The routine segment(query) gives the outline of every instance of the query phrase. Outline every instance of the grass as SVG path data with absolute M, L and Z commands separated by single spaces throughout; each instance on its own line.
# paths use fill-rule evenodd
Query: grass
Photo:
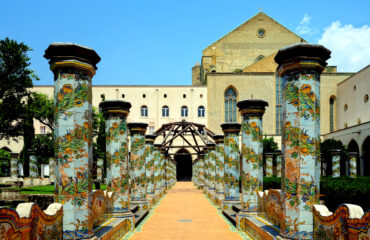
M 20 193 L 23 194 L 54 194 L 54 186 L 52 185 L 45 185 L 41 186 L 37 186 L 20 188 L 11 188 L 14 189 L 20 190 Z M 107 186 L 106 185 L 102 185 L 99 187 L 103 190 L 106 190 L 107 188 Z M 95 189 L 95 185 L 93 183 L 93 189 Z

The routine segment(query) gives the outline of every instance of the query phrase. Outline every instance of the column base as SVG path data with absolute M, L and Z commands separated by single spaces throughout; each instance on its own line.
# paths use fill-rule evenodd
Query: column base
M 207 196 L 208 198 L 213 200 L 215 195 L 215 189 L 213 188 L 209 188 L 208 191 Z
M 197 189 L 201 190 L 205 187 L 204 186 L 203 184 L 198 184 Z
M 149 193 L 151 194 L 147 194 L 147 199 L 149 202 L 150 207 L 154 205 L 156 201 L 156 195 L 155 197 L 154 193 Z
M 149 210 L 150 208 L 150 201 L 146 199 L 144 200 L 134 200 L 130 201 L 130 205 L 134 205 L 138 206 L 139 210 Z
M 214 195 L 214 200 L 215 204 L 221 206 L 223 201 L 224 201 L 224 193 L 222 192 L 216 192 L 215 197 Z
M 225 210 L 231 210 L 233 205 L 239 204 L 242 202 L 239 200 L 223 200 L 221 206 L 222 209 Z

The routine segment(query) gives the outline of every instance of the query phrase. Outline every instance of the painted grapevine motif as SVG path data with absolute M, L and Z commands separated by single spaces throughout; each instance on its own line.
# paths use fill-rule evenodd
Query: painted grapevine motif
M 131 149 L 130 162 L 132 173 L 133 179 L 131 196 L 131 200 L 135 201 L 140 200 L 146 200 L 146 181 L 145 160 L 144 156 L 145 146 L 145 138 L 143 134 L 139 133 L 131 133 Z
M 217 143 L 216 146 L 216 179 L 215 177 L 216 183 L 216 193 L 220 195 L 221 197 L 224 193 L 224 144 L 223 142 L 221 143 Z

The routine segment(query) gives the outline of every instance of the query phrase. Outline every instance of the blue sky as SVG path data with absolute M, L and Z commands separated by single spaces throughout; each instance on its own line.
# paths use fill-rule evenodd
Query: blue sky
M 34 84 L 53 84 L 53 78 L 46 59 L 43 58 L 44 51 L 51 42 L 74 42 L 94 48 L 101 57 L 97 72 L 92 84 L 117 85 L 191 85 L 191 68 L 201 57 L 202 49 L 215 41 L 259 12 L 262 7 L 264 12 L 286 27 L 312 43 L 322 43 L 333 52 L 330 64 L 338 65 L 338 71 L 357 71 L 370 63 L 370 0 L 342 1 L 313 0 L 307 1 L 288 1 L 284 0 L 274 1 L 261 0 L 247 1 L 194 0 L 180 1 L 125 1 L 69 0 L 61 1 L 49 0 L 21 1 L 2 1 L 0 20 L 0 39 L 8 37 L 29 45 L 33 50 L 30 54 L 32 67 L 41 80 Z

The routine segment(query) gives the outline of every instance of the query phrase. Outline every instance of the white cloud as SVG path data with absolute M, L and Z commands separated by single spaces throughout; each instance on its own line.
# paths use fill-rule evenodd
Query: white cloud
M 311 18 L 308 14 L 304 14 L 303 18 L 302 19 L 296 29 L 296 32 L 301 35 L 306 35 L 304 34 L 312 35 L 318 32 L 317 31 L 317 30 L 309 26 L 311 19 Z
M 331 59 L 328 60 L 329 65 L 334 65 L 338 66 L 338 71 L 342 71 L 355 72 L 370 64 L 370 28 L 367 24 L 357 28 L 350 24 L 348 25 L 341 25 L 340 21 L 336 21 L 331 23 L 331 25 L 325 28 L 323 33 L 321 37 L 318 41 L 318 43 L 323 45 L 331 51 Z

